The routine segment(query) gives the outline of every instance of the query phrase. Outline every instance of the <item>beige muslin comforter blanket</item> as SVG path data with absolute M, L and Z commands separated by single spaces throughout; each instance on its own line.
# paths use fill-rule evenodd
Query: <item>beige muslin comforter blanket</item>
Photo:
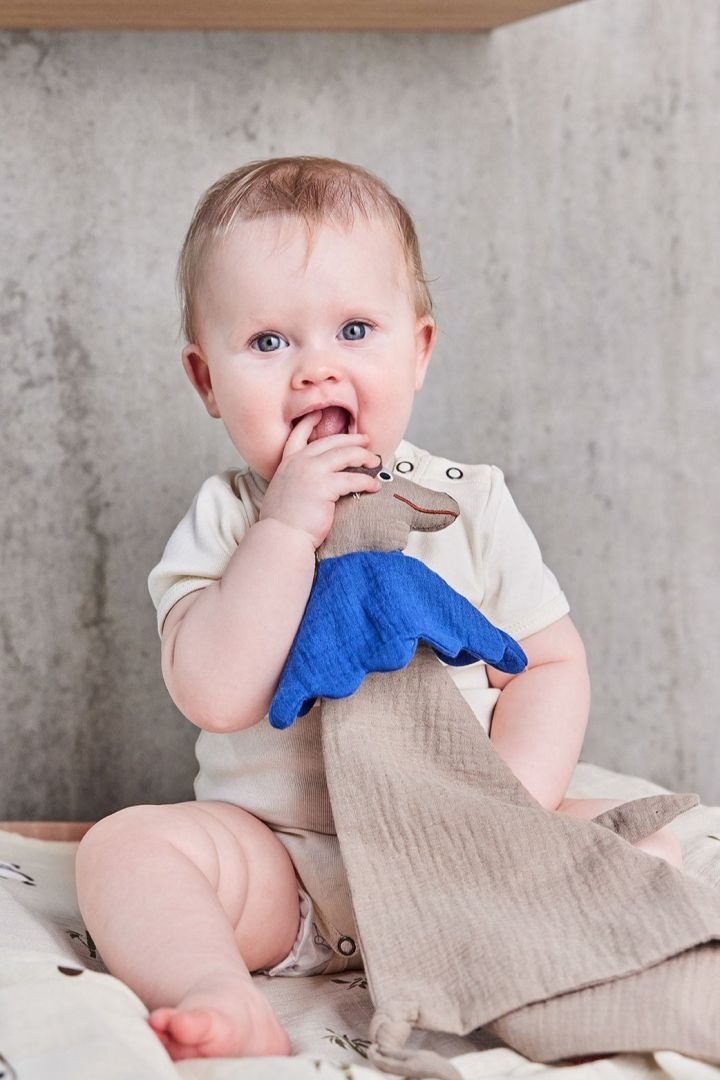
M 629 802 L 587 822 L 543 809 L 506 766 L 431 647 L 421 642 L 408 666 L 396 671 L 371 671 L 351 697 L 322 700 L 324 763 L 336 829 L 346 868 L 374 1014 L 370 1027 L 369 1060 L 378 1068 L 410 1077 L 460 1078 L 457 1069 L 435 1052 L 404 1048 L 412 1028 L 464 1034 L 484 1026 L 526 1056 L 541 1063 L 584 1055 L 667 1049 L 720 1064 L 720 899 L 714 890 L 661 860 L 631 846 L 699 802 L 694 794 L 658 795 Z M 410 529 L 440 529 L 454 522 L 459 507 L 450 497 L 395 476 L 376 493 L 339 499 L 333 529 L 317 555 L 324 559 L 359 550 L 403 550 Z M 337 615 L 351 635 L 353 613 L 338 597 Z

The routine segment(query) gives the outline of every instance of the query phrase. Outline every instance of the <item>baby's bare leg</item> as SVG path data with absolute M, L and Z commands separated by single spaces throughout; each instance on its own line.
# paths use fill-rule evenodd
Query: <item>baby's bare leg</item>
M 683 862 L 681 846 L 669 824 L 632 845 L 664 859 L 677 867 L 681 867 Z M 557 811 L 568 815 L 587 819 L 591 819 L 606 810 L 622 804 L 629 800 L 621 799 L 614 800 L 602 798 L 590 799 L 578 799 L 564 798 L 557 807 Z
M 77 855 L 78 896 L 82 915 L 109 970 L 134 990 L 151 1011 L 149 1020 L 173 1058 L 216 1056 L 256 1056 L 291 1053 L 289 1039 L 249 972 L 278 963 L 291 949 L 299 927 L 299 900 L 294 869 L 287 851 L 266 825 L 241 808 L 219 801 L 129 807 L 97 823 L 82 840 Z

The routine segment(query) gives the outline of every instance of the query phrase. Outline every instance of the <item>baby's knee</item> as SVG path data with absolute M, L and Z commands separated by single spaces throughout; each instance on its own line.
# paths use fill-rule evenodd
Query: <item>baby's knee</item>
M 80 841 L 76 856 L 76 874 L 78 878 L 97 869 L 98 865 L 106 858 L 116 859 L 124 851 L 136 857 L 146 837 L 153 835 L 170 835 L 176 826 L 175 805 L 140 804 L 123 808 L 101 819 L 92 826 Z
M 171 816 L 168 812 L 175 808 L 171 805 L 138 804 L 123 808 L 99 820 L 90 828 L 81 841 L 79 850 L 106 842 L 112 838 L 117 838 L 129 833 L 134 834 L 156 827 Z
M 637 848 L 664 859 L 674 866 L 680 868 L 683 864 L 682 848 L 670 825 L 666 825 L 656 832 L 634 844 Z

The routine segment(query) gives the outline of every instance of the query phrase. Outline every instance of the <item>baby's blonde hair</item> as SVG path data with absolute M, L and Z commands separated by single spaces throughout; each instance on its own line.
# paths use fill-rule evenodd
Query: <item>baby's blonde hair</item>
M 188 343 L 197 343 L 196 307 L 203 276 L 213 245 L 227 235 L 237 220 L 248 220 L 273 213 L 299 217 L 304 221 L 311 237 L 315 225 L 326 222 L 350 227 L 356 210 L 369 221 L 376 217 L 394 229 L 400 241 L 412 288 L 411 298 L 418 316 L 433 315 L 432 300 L 423 270 L 417 235 L 411 216 L 403 204 L 378 177 L 362 167 L 326 157 L 294 156 L 252 161 L 224 175 L 207 190 L 197 204 L 179 256 L 177 271 L 177 289 L 181 312 L 181 330 Z

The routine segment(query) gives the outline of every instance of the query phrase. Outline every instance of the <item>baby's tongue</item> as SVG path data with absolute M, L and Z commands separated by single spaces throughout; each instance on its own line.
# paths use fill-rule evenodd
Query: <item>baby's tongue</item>
M 322 415 L 320 420 L 311 433 L 308 441 L 314 441 L 320 438 L 347 432 L 349 424 L 349 417 L 348 413 L 344 408 L 336 406 L 331 406 L 322 410 Z

